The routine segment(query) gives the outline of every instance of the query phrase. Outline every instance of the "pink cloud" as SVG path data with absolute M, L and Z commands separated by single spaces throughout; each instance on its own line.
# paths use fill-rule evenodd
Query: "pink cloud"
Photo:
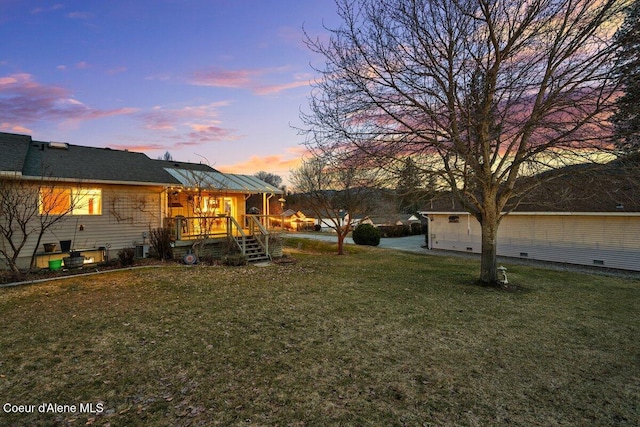
M 176 123 L 177 118 L 173 115 L 171 111 L 161 110 L 157 110 L 155 109 L 151 111 L 139 114 L 139 118 L 143 121 L 145 129 L 156 130 L 175 130 L 174 124 Z
M 197 106 L 189 106 L 178 109 L 168 109 L 158 106 L 154 107 L 150 112 L 142 113 L 138 116 L 142 121 L 145 128 L 155 130 L 176 130 L 182 126 L 188 126 L 197 131 L 193 126 L 200 126 L 204 128 L 220 123 L 217 119 L 218 113 L 218 109 L 229 104 L 226 100 L 214 103 Z M 196 121 L 202 122 L 198 124 L 192 124 Z
M 108 147 L 113 149 L 120 150 L 128 150 L 134 152 L 160 151 L 166 150 L 166 146 L 159 144 L 139 144 L 135 145 L 129 144 L 123 145 L 125 144 L 109 144 Z
M 208 70 L 197 71 L 191 81 L 192 84 L 200 86 L 209 86 L 235 88 L 251 88 L 253 84 L 253 79 L 264 73 L 256 70 L 228 70 L 212 69 Z
M 300 87 L 309 86 L 311 81 L 306 81 L 296 81 L 288 83 L 283 84 L 262 86 L 254 89 L 254 93 L 258 95 L 268 95 L 277 93 L 281 92 L 285 90 L 292 89 Z
M 32 123 L 40 121 L 56 121 L 60 122 L 69 121 L 89 120 L 120 115 L 133 114 L 136 110 L 132 108 L 124 108 L 109 110 L 101 110 L 92 108 L 73 98 L 66 88 L 41 84 L 34 80 L 32 75 L 25 73 L 17 73 L 0 78 L 0 117 L 2 121 L 10 126 L 23 126 L 28 123 Z
M 33 132 L 31 129 L 18 125 L 7 123 L 0 123 L 0 130 L 11 133 L 26 134 L 32 134 Z
M 288 89 L 292 89 L 309 85 L 311 77 L 308 75 L 303 75 L 293 76 L 293 81 L 284 83 L 272 84 L 264 83 L 265 76 L 276 74 L 281 74 L 287 71 L 289 67 L 280 67 L 271 69 L 253 70 L 244 69 L 240 70 L 226 70 L 216 69 L 202 70 L 195 73 L 193 77 L 189 82 L 194 85 L 203 86 L 234 88 L 250 90 L 257 95 L 268 95 L 278 93 Z
M 220 108 L 230 104 L 226 100 L 209 104 L 194 106 L 188 106 L 176 109 L 172 108 L 155 107 L 150 111 L 138 114 L 137 118 L 142 121 L 144 128 L 163 133 L 163 138 L 175 141 L 171 147 L 164 147 L 167 149 L 197 146 L 213 142 L 236 140 L 240 138 L 235 129 L 223 127 L 218 117 Z
M 185 145 L 193 145 L 194 142 L 203 143 L 215 141 L 230 140 L 238 139 L 238 136 L 234 135 L 234 130 L 224 128 L 217 126 L 208 126 L 198 125 L 197 129 L 187 135 L 190 141 L 189 143 L 179 143 L 178 145 L 184 144 Z
M 234 164 L 216 166 L 216 168 L 222 172 L 229 173 L 248 174 L 250 175 L 262 170 L 280 175 L 284 178 L 288 175 L 290 171 L 299 167 L 303 158 L 307 153 L 306 148 L 289 148 L 285 154 L 281 154 L 265 156 L 252 156 L 246 161 Z

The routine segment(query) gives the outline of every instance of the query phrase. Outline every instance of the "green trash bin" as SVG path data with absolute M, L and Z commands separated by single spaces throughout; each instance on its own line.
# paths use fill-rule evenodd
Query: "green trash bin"
M 49 260 L 48 265 L 49 263 L 49 269 L 52 271 L 56 271 L 60 269 L 62 265 L 62 259 L 59 259 L 55 260 Z

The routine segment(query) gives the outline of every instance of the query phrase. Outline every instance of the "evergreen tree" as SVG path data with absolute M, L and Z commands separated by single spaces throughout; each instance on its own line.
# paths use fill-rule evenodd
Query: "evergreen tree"
M 616 145 L 619 150 L 624 153 L 640 152 L 640 0 L 635 0 L 629 5 L 624 23 L 617 32 L 615 37 L 619 47 L 618 56 L 616 63 L 616 71 L 624 90 L 624 95 L 617 100 L 617 111 L 612 117 L 612 121 L 615 127 Z
M 398 184 L 396 191 L 399 197 L 400 211 L 404 213 L 415 213 L 418 208 L 418 201 L 420 197 L 420 192 L 421 180 L 420 171 L 411 157 L 405 159 L 403 170 L 399 171 Z
M 172 161 L 174 160 L 170 152 L 168 151 L 166 151 L 163 156 L 159 156 L 158 159 L 159 160 Z

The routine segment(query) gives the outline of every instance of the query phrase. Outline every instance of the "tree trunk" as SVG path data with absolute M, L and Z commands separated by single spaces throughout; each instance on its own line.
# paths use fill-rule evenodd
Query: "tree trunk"
M 347 225 L 342 225 L 336 228 L 336 230 L 338 238 L 338 255 L 344 255 L 344 240 L 348 235 L 351 230 L 351 228 L 350 224 L 345 224 Z
M 482 243 L 481 246 L 481 267 L 480 280 L 483 284 L 492 286 L 497 284 L 497 263 L 496 259 L 497 247 L 497 236 L 499 220 L 497 215 L 489 215 L 489 218 L 483 218 L 481 222 Z
M 15 279 L 19 279 L 22 277 L 22 273 L 18 267 L 17 262 L 18 254 L 14 254 L 14 256 L 6 258 L 8 264 L 11 271 L 12 272 Z
M 31 255 L 30 266 L 30 270 L 33 270 L 36 266 L 36 255 L 39 247 L 41 243 L 44 232 L 44 230 L 38 234 L 38 235 L 35 246 L 33 250 Z
M 341 233 L 338 233 L 338 255 L 344 255 L 344 241 L 345 235 Z

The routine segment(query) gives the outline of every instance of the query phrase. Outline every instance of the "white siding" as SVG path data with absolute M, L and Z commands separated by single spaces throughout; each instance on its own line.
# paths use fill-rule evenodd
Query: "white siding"
M 164 199 L 162 187 L 106 185 L 96 185 L 90 187 L 102 189 L 102 215 L 70 215 L 47 232 L 43 237 L 38 252 L 43 252 L 42 243 L 58 243 L 57 250 L 60 250 L 59 240 L 72 240 L 72 248 L 79 249 L 91 249 L 110 246 L 110 256 L 114 257 L 120 249 L 143 243 L 143 233 L 161 226 L 163 213 L 162 204 Z M 35 245 L 37 236 L 32 235 L 21 252 L 20 266 L 27 267 Z
M 481 248 L 480 244 L 481 240 L 481 233 L 480 226 L 476 219 L 469 214 L 463 213 L 450 214 L 434 215 L 434 220 L 429 224 L 433 248 L 469 252 L 480 253 Z M 449 222 L 449 216 L 457 216 L 460 222 Z
M 503 218 L 498 235 L 497 255 L 567 263 L 599 266 L 640 271 L 640 215 L 602 214 L 511 214 Z M 431 235 L 433 248 L 462 251 L 480 252 L 481 239 L 479 223 L 472 217 L 465 214 L 457 214 L 460 218 L 460 223 L 449 223 L 449 214 L 432 214 Z

